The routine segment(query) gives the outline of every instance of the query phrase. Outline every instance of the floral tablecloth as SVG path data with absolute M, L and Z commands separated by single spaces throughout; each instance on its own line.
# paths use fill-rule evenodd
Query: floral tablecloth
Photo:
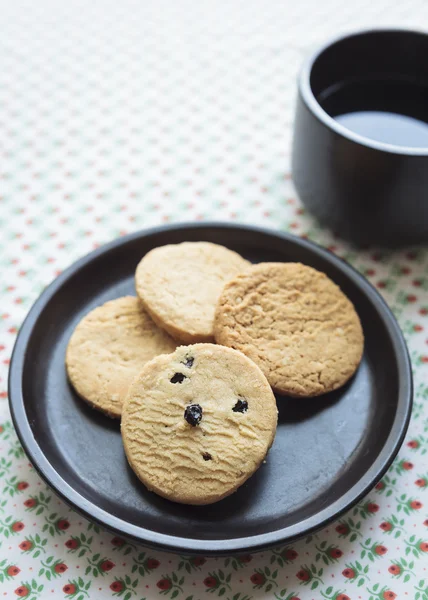
M 3 27 L 0 39 L 0 259 L 1 268 L 0 343 L 0 549 L 0 596 L 9 599 L 135 599 L 200 600 L 221 597 L 230 600 L 270 599 L 383 600 L 428 598 L 428 407 L 428 251 L 423 249 L 388 253 L 375 250 L 360 253 L 319 227 L 301 206 L 292 186 L 289 161 L 296 73 L 306 51 L 333 34 L 364 26 L 428 26 L 428 4 L 423 0 L 401 2 L 356 0 L 347 4 L 338 0 L 274 1 L 183 1 L 60 2 L 0 1 Z M 46 285 L 66 266 L 98 245 L 130 231 L 165 222 L 210 219 L 245 221 L 292 232 L 323 244 L 355 266 L 380 290 L 397 316 L 410 347 L 416 390 L 412 423 L 402 448 L 390 471 L 362 502 L 333 525 L 298 543 L 257 554 L 225 558 L 177 556 L 139 547 L 98 528 L 67 507 L 39 478 L 25 456 L 11 424 L 7 406 L 7 370 L 15 336 L 29 308 Z

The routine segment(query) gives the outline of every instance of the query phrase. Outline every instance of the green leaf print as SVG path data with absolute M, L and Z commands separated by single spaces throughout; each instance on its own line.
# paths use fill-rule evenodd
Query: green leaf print
M 42 529 L 43 532 L 47 532 L 53 537 L 57 535 L 62 535 L 66 532 L 70 525 L 69 521 L 63 517 L 61 517 L 56 513 L 52 513 L 48 516 L 44 516 L 45 522 Z
M 91 551 L 91 545 L 93 540 L 93 536 L 87 536 L 83 533 L 79 534 L 81 535 L 74 536 L 69 539 L 65 542 L 65 546 L 68 550 L 68 553 L 75 554 L 79 558 L 85 555 L 86 553 Z
M 428 551 L 428 542 L 427 542 L 421 538 L 417 538 L 416 535 L 412 535 L 408 540 L 405 540 L 406 548 L 405 552 L 406 556 L 411 555 L 417 558 L 420 558 L 427 555 Z
M 12 465 L 12 461 L 5 458 L 6 457 L 1 457 L 0 460 L 0 478 L 4 477 L 4 476 L 10 472 Z
M 403 511 L 406 515 L 410 515 L 413 512 L 420 510 L 424 506 L 419 500 L 409 497 L 405 494 L 403 494 L 398 498 L 396 498 L 397 506 L 397 512 Z
M 320 559 L 327 565 L 336 563 L 341 557 L 343 553 L 336 545 L 332 544 L 328 545 L 326 540 L 319 545 L 315 545 L 317 552 L 315 559 L 317 563 Z
M 62 590 L 65 595 L 67 599 L 82 600 L 85 598 L 89 597 L 88 591 L 91 585 L 91 581 L 90 580 L 86 582 L 80 577 L 76 579 L 69 579 L 67 584 L 65 584 Z
M 298 558 L 298 554 L 296 550 L 291 547 L 287 546 L 277 550 L 273 550 L 271 555 L 270 564 L 274 564 L 277 563 L 281 567 L 294 561 Z
M 112 570 L 116 566 L 115 563 L 110 560 L 106 557 L 101 557 L 101 553 L 97 553 L 92 556 L 87 557 L 87 561 L 88 565 L 85 571 L 85 575 L 89 575 L 91 573 L 96 578 L 100 576 L 104 577 L 106 573 Z
M 17 439 L 15 439 L 10 445 L 9 451 L 8 452 L 8 456 L 12 456 L 16 459 L 24 458 L 25 454 L 25 453 L 21 445 Z
M 377 513 L 379 509 L 378 504 L 368 499 L 362 503 L 360 503 L 354 508 L 352 512 L 353 516 L 358 515 L 365 519 L 373 517 Z
M 33 495 L 28 498 L 24 503 L 24 505 L 26 508 L 26 512 L 33 512 L 37 515 L 41 514 L 46 510 L 48 510 L 50 501 L 52 497 L 49 495 L 45 495 L 44 492 L 40 492 L 39 494 Z
M 362 536 L 361 529 L 361 521 L 356 521 L 351 517 L 340 520 L 338 525 L 336 526 L 335 530 L 341 538 L 348 538 L 350 542 L 354 542 L 357 538 Z
M 15 591 L 15 594 L 20 597 L 24 597 L 27 600 L 37 600 L 40 596 L 44 589 L 44 584 L 38 584 L 35 579 L 32 579 L 31 582 L 26 581 L 22 581 Z
M 215 593 L 219 596 L 223 596 L 227 590 L 231 590 L 230 582 L 231 578 L 230 573 L 226 576 L 224 572 L 220 569 L 216 571 L 209 572 L 209 575 L 202 581 L 206 589 L 206 592 Z

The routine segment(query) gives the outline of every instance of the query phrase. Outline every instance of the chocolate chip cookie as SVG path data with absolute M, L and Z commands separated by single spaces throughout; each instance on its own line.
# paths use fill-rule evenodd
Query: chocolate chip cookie
M 149 490 L 176 502 L 198 505 L 209 504 L 220 500 L 235 491 L 258 469 L 273 442 L 277 423 L 277 409 L 274 395 L 264 375 L 254 363 L 241 353 L 228 348 L 211 344 L 178 347 L 173 354 L 160 356 L 147 363 L 131 386 L 124 404 L 121 426 L 122 437 L 127 458 L 132 469 Z

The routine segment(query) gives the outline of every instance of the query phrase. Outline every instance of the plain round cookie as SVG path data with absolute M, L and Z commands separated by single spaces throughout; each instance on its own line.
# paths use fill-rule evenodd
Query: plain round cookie
M 296 397 L 309 397 L 321 395 L 338 388 L 347 382 L 356 370 L 362 358 L 364 339 L 360 321 L 352 303 L 325 274 L 307 266 L 297 263 L 261 263 L 255 265 L 226 284 L 218 302 L 215 318 L 215 336 L 217 343 L 240 350 L 260 366 L 274 390 L 279 393 Z
M 207 342 L 214 341 L 213 324 L 215 307 L 224 284 L 230 279 L 247 268 L 251 264 L 235 252 L 219 245 L 207 242 L 185 242 L 174 245 L 166 245 L 154 249 L 144 256 L 137 267 L 135 276 L 136 290 L 144 306 L 156 323 L 167 331 L 171 336 L 184 343 Z
M 132 381 L 147 361 L 160 354 L 173 352 L 177 344 L 152 321 L 136 297 L 127 296 L 110 301 L 93 310 L 82 319 L 71 336 L 66 353 L 66 366 L 69 379 L 77 393 L 93 407 L 113 417 L 120 417 L 124 398 Z
M 258 469 L 274 440 L 277 422 L 277 409 L 274 395 L 264 375 L 256 365 L 241 353 L 231 349 L 211 344 L 178 347 L 174 354 L 161 356 L 147 363 L 130 388 L 124 404 L 121 426 L 122 437 L 127 458 L 132 469 L 148 489 L 175 502 L 198 505 L 209 504 L 220 500 L 235 491 Z

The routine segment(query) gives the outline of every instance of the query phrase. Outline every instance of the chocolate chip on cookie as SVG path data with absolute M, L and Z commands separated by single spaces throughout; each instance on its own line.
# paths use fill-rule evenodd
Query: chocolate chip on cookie
M 239 412 L 243 413 L 247 411 L 248 409 L 248 403 L 246 400 L 239 398 L 232 409 L 235 412 Z
M 190 425 L 195 426 L 199 425 L 202 419 L 202 414 L 203 412 L 201 406 L 198 404 L 192 404 L 187 406 L 184 412 L 184 418 Z
M 186 376 L 184 374 L 177 372 L 176 372 L 170 380 L 170 382 L 174 384 L 181 383 L 186 379 Z

